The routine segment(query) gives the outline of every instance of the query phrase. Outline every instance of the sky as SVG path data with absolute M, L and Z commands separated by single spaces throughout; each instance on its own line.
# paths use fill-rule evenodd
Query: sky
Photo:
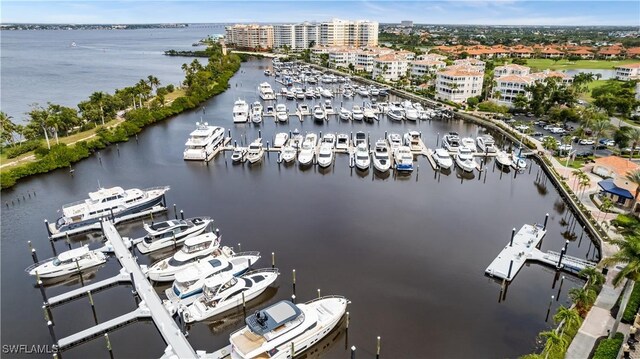
M 640 1 L 569 1 L 559 0 L 537 1 L 515 0 L 476 0 L 418 1 L 357 0 L 343 1 L 332 0 L 316 1 L 299 0 L 279 1 L 249 1 L 245 0 L 213 1 L 157 1 L 153 0 L 117 1 L 90 0 L 86 1 L 42 1 L 0 0 L 0 22 L 5 23 L 64 23 L 85 24 L 108 23 L 194 23 L 277 22 L 324 21 L 334 18 L 372 20 L 384 23 L 396 23 L 402 20 L 412 20 L 416 23 L 435 24 L 529 25 L 566 25 L 573 26 L 596 25 L 628 25 L 640 27 Z

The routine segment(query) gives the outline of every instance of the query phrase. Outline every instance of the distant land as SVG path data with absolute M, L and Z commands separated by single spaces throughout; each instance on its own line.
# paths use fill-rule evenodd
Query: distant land
M 23 23 L 19 24 L 0 24 L 0 30 L 132 30 L 139 29 L 162 28 L 184 28 L 189 27 L 189 24 L 183 23 L 151 24 L 34 24 Z

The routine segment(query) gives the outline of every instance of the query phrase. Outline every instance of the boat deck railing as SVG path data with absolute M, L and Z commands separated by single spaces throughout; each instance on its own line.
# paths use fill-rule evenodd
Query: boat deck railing
M 339 295 L 327 295 L 321 297 L 315 298 L 309 301 L 305 302 L 305 304 L 308 304 L 325 299 L 335 298 L 340 299 L 344 299 L 348 301 L 350 304 L 350 302 L 346 297 Z
M 234 252 L 234 253 L 233 257 L 246 256 L 260 256 L 260 252 L 258 251 L 247 251 L 243 252 Z
M 85 203 L 86 200 L 80 200 L 75 202 L 74 202 L 63 205 L 62 208 L 63 209 L 69 208 L 75 206 L 82 204 L 86 204 Z
M 277 268 L 262 268 L 258 269 L 255 269 L 247 272 L 242 275 L 245 276 L 259 273 L 260 272 L 267 272 L 279 274 L 279 269 Z
M 170 186 L 154 186 L 156 187 L 151 187 L 143 189 L 144 192 L 148 192 L 152 191 L 161 190 L 168 191 L 170 188 Z

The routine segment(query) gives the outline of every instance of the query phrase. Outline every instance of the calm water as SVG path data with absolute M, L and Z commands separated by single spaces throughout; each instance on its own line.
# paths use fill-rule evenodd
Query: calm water
M 141 79 L 151 75 L 158 77 L 162 85 L 172 84 L 177 85 L 184 77 L 180 65 L 191 60 L 187 58 L 162 56 L 163 51 L 169 49 L 186 50 L 203 48 L 190 45 L 209 35 L 224 33 L 223 26 L 205 27 L 196 25 L 185 29 L 155 29 L 112 31 L 106 30 L 48 31 L 0 31 L 1 49 L 0 61 L 2 98 L 0 103 L 2 110 L 20 121 L 26 117 L 23 113 L 28 112 L 32 103 L 45 105 L 47 101 L 73 107 L 97 90 L 112 93 L 117 88 L 133 85 Z
M 380 178 L 371 171 L 365 173 L 349 168 L 347 155 L 338 155 L 334 167 L 327 170 L 278 165 L 273 153 L 258 166 L 232 165 L 229 154 L 215 158 L 209 165 L 182 161 L 183 144 L 199 119 L 231 129 L 234 139 L 257 137 L 259 128 L 265 140 L 296 127 L 302 131 L 369 132 L 373 141 L 388 131 L 403 133 L 415 128 L 422 132 L 426 145 L 434 147 L 438 135 L 454 129 L 464 135 L 483 134 L 482 128 L 456 120 L 396 124 L 384 119 L 373 124 L 332 121 L 322 126 L 292 118 L 288 125 L 277 125 L 268 118 L 261 126 L 232 124 L 231 111 L 234 100 L 240 97 L 250 102 L 257 100 L 256 85 L 266 79 L 262 74 L 268 60 L 248 61 L 231 81 L 231 90 L 205 103 L 206 111 L 193 111 L 148 128 L 135 140 L 101 151 L 102 163 L 96 156 L 76 164 L 73 178 L 66 169 L 28 179 L 1 195 L 3 203 L 35 192 L 38 196 L 3 208 L 1 221 L 2 289 L 2 344 L 51 343 L 42 314 L 40 293 L 23 269 L 31 263 L 26 241 L 33 241 L 41 260 L 52 254 L 42 219 L 55 219 L 60 205 L 84 198 L 99 185 L 131 187 L 172 186 L 166 198 L 189 216 L 211 215 L 221 229 L 224 244 L 263 252 L 258 267 L 270 267 L 270 252 L 276 252 L 276 265 L 281 271 L 278 286 L 260 299 L 257 307 L 291 297 L 291 269 L 297 269 L 297 297 L 301 302 L 314 298 L 319 287 L 323 294 L 343 294 L 352 301 L 348 345 L 357 345 L 359 358 L 374 357 L 376 336 L 382 336 L 382 358 L 422 358 L 429 357 L 472 358 L 516 357 L 534 350 L 536 333 L 550 326 L 544 320 L 551 295 L 556 295 L 558 287 L 551 289 L 556 271 L 534 264 L 525 266 L 508 289 L 506 301 L 498 302 L 500 285 L 483 274 L 485 269 L 509 239 L 511 228 L 543 220 L 545 212 L 550 213 L 549 231 L 541 249 L 559 250 L 564 242 L 564 219 L 572 221 L 552 184 L 536 185 L 537 165 L 523 174 L 503 173 L 489 163 L 482 177 L 476 172 L 472 178 L 462 178 L 455 171 L 447 175 L 433 172 L 425 158 L 418 158 L 419 170 L 408 176 Z M 164 342 L 151 322 L 139 322 L 110 334 L 116 357 L 159 357 L 164 349 Z M 238 311 L 229 319 L 211 323 L 198 323 L 189 329 L 189 339 L 195 348 L 210 351 L 226 345 L 230 333 L 242 325 L 242 311 Z M 94 325 L 87 297 L 53 309 L 58 339 Z M 127 285 L 104 290 L 94 296 L 99 321 L 105 321 L 132 310 L 136 304 Z M 100 338 L 64 352 L 64 358 L 108 357 L 104 340 Z M 320 358 L 348 358 L 343 335 L 317 353 Z M 577 240 L 569 245 L 569 254 L 584 258 L 595 254 L 586 237 L 578 248 Z M 112 258 L 89 281 L 105 279 L 117 273 L 120 265 Z M 552 302 L 552 313 L 559 304 L 567 304 L 566 291 L 583 283 L 567 275 L 559 301 Z M 137 236 L 142 234 L 140 222 L 120 226 L 122 235 Z M 47 288 L 49 297 L 81 286 L 76 282 Z M 77 238 L 72 245 L 91 240 L 96 247 L 99 239 Z M 142 264 L 158 259 L 140 256 Z M 65 242 L 56 243 L 58 251 L 66 249 Z M 295 102 L 283 100 L 292 108 Z

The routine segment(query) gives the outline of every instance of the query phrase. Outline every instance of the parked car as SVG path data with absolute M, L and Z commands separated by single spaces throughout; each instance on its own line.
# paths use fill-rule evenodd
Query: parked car
M 543 133 L 538 131 L 539 132 L 535 132 L 531 135 L 535 137 L 539 137 L 543 136 Z
M 552 127 L 550 130 L 551 133 L 557 134 L 561 134 L 565 132 L 565 130 L 563 128 L 559 127 Z
M 581 151 L 576 154 L 576 157 L 583 158 L 590 157 L 594 155 L 595 154 L 591 151 Z
M 529 112 L 525 115 L 528 117 L 532 117 L 535 115 L 531 112 Z
M 592 145 L 596 142 L 594 140 L 590 139 L 581 139 L 580 141 L 579 139 L 579 144 L 582 145 Z
M 571 144 L 562 144 L 564 145 L 560 145 L 558 148 L 559 151 L 569 151 L 573 150 L 573 148 Z
M 523 133 L 529 129 L 529 126 L 525 125 L 517 125 L 519 126 L 515 126 L 515 129 L 522 133 Z

